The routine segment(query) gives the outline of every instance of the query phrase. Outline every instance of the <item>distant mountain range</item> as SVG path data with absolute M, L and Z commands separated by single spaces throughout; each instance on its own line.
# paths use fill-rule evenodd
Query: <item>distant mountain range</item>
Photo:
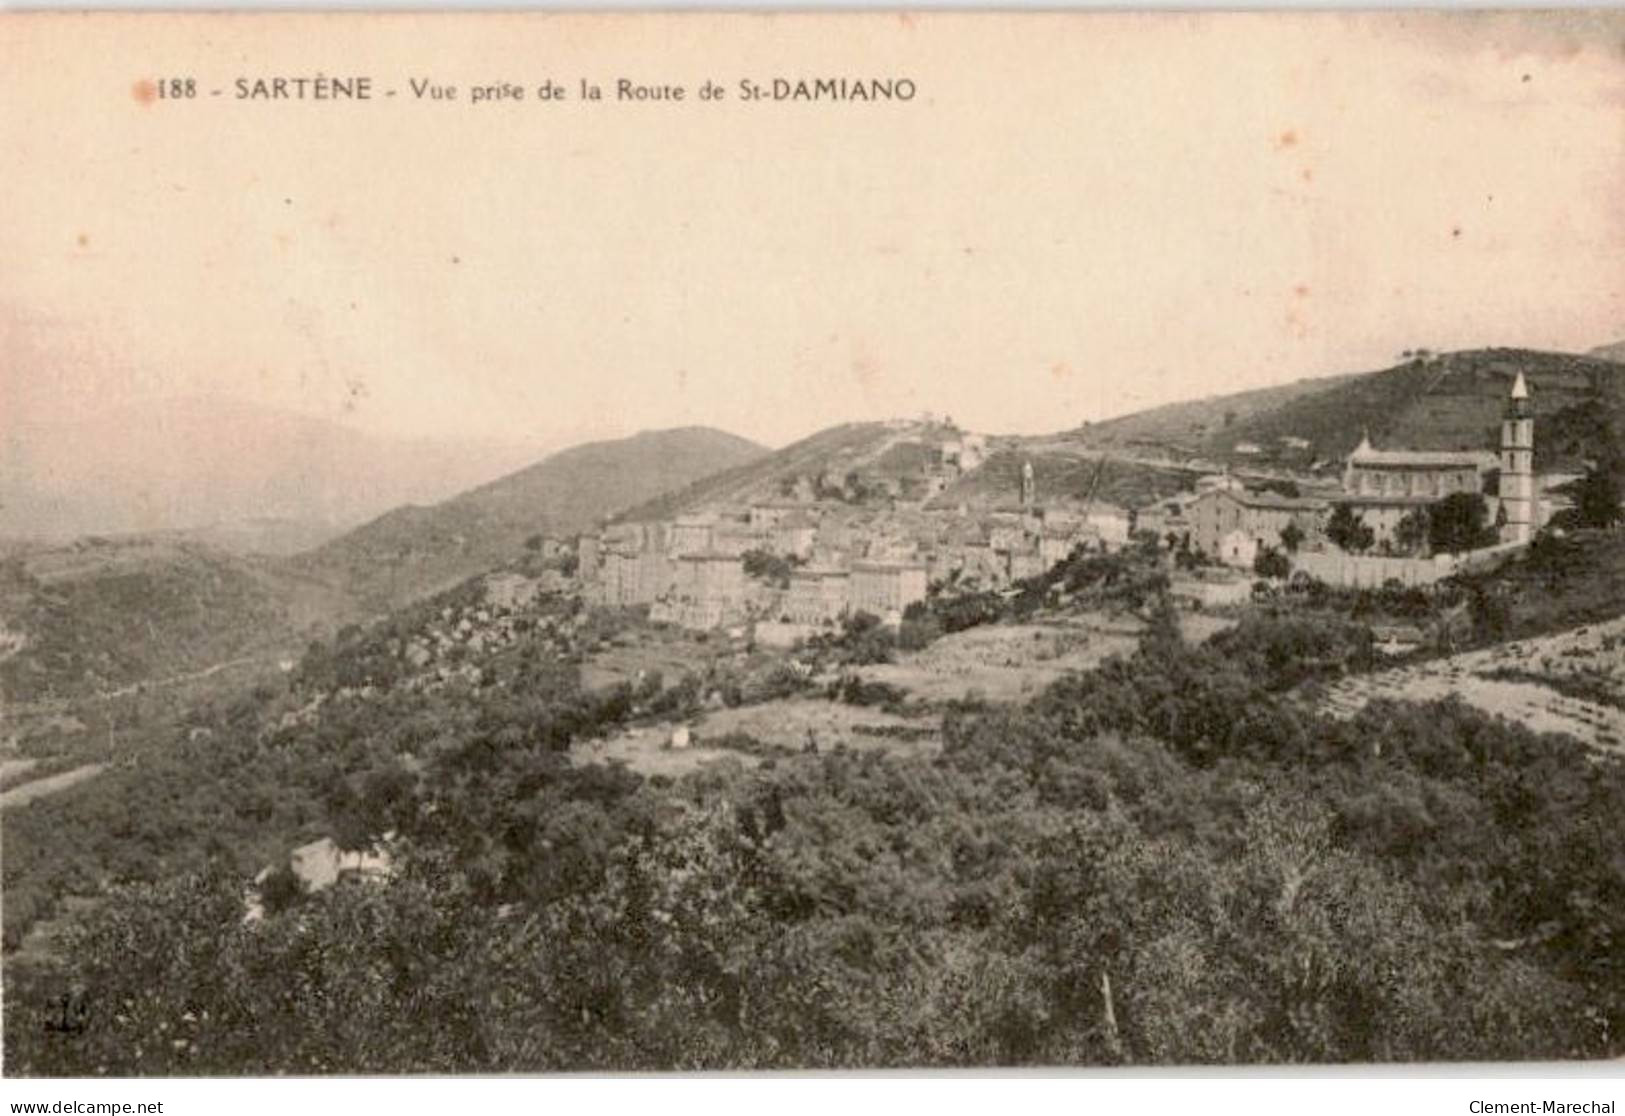
M 79 536 L 182 531 L 230 549 L 282 553 L 309 546 L 400 504 L 435 502 L 536 460 L 551 447 L 459 439 L 404 438 L 376 436 L 338 423 L 217 397 L 197 397 L 84 408 L 48 425 L 25 421 L 0 422 L 0 535 L 57 543 Z

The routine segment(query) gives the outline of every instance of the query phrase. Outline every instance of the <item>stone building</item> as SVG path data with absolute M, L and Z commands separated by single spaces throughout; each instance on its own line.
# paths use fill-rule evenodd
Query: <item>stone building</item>
M 755 528 L 743 522 L 721 523 L 713 535 L 711 551 L 739 558 L 749 551 L 768 549 L 771 545 L 771 535 L 770 530 Z
M 669 603 L 673 619 L 687 627 L 708 629 L 743 618 L 746 608 L 746 586 L 742 563 L 737 556 L 716 551 L 681 554 L 676 560 L 672 586 L 669 593 Z
M 766 531 L 777 526 L 788 517 L 802 513 L 803 503 L 794 501 L 766 501 L 750 505 L 748 512 L 748 522 L 751 527 Z
M 712 548 L 714 535 L 718 526 L 716 517 L 709 515 L 680 516 L 672 522 L 668 536 L 668 544 L 673 557 L 706 551 Z
M 1194 532 L 1194 524 L 1190 514 L 1190 508 L 1199 498 L 1198 494 L 1186 492 L 1156 501 L 1136 510 L 1136 530 L 1151 532 L 1160 542 L 1165 543 L 1169 534 L 1180 536 Z
M 1500 508 L 1505 512 L 1505 522 L 1501 530 L 1502 542 L 1525 543 L 1530 541 L 1538 516 L 1536 485 L 1533 472 L 1534 426 L 1529 390 L 1523 374 L 1519 372 L 1510 393 L 1502 426 L 1499 487 Z
M 598 574 L 591 584 L 592 588 L 591 599 L 596 603 L 614 607 L 624 607 L 636 603 L 639 582 L 638 571 L 639 552 L 620 544 L 612 544 L 603 549 Z
M 1497 455 L 1489 451 L 1423 451 L 1374 449 L 1366 436 L 1346 461 L 1341 502 L 1346 503 L 1373 532 L 1376 546 L 1393 542 L 1399 523 L 1409 514 L 1459 492 L 1483 496 L 1486 476 L 1497 468 Z
M 859 562 L 852 565 L 848 605 L 853 612 L 867 612 L 883 618 L 894 612 L 900 614 L 911 603 L 926 599 L 927 575 L 923 562 L 905 562 Z
M 1080 544 L 1091 540 L 1095 537 L 1092 532 L 1083 529 L 1061 530 L 1047 529 L 1038 543 L 1041 572 L 1047 572 L 1060 562 L 1069 557 L 1073 549 Z
M 799 510 L 777 522 L 772 528 L 772 543 L 774 552 L 804 560 L 813 554 L 817 536 L 817 522 L 812 518 Z
M 1191 523 L 1192 546 L 1209 556 L 1226 560 L 1226 538 L 1239 531 L 1258 546 L 1281 547 L 1281 532 L 1293 523 L 1305 539 L 1316 538 L 1329 505 L 1323 500 L 1285 497 L 1276 494 L 1214 489 L 1203 493 L 1190 506 L 1188 516 Z M 1233 539 L 1228 551 L 1237 551 Z
M 851 576 L 849 570 L 824 566 L 799 568 L 791 573 L 790 588 L 785 601 L 785 616 L 794 623 L 820 625 L 838 620 L 848 610 Z
M 1108 548 L 1115 549 L 1127 544 L 1130 534 L 1130 515 L 1127 509 L 1112 505 L 1097 502 L 1090 506 L 1085 515 L 1085 522 Z
M 577 568 L 576 575 L 584 584 L 596 580 L 599 574 L 601 558 L 601 540 L 598 535 L 589 533 L 579 536 L 577 540 Z

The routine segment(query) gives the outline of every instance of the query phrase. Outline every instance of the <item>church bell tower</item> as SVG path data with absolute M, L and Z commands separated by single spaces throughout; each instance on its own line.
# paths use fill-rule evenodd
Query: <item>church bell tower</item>
M 1523 374 L 1519 371 L 1512 388 L 1502 425 L 1501 446 L 1500 500 L 1506 521 L 1500 530 L 1503 543 L 1527 543 L 1532 538 L 1536 514 L 1533 466 L 1533 421 L 1529 390 Z

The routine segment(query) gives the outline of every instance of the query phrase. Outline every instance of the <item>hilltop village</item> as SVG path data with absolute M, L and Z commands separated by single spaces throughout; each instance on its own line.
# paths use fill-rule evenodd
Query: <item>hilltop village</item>
M 953 493 L 987 466 L 998 441 L 931 418 L 893 422 L 886 447 L 858 468 L 783 476 L 772 498 L 710 504 L 667 519 L 623 520 L 569 542 L 543 542 L 544 556 L 564 557 L 589 602 L 612 607 L 648 606 L 651 619 L 701 630 L 754 622 L 758 640 L 786 643 L 862 611 L 895 626 L 909 606 L 936 592 L 1011 591 L 1080 550 L 1110 552 L 1136 542 L 1162 550 L 1174 576 L 1174 593 L 1196 604 L 1222 604 L 1247 598 L 1259 575 L 1281 580 L 1298 575 L 1345 587 L 1429 584 L 1484 556 L 1525 545 L 1554 512 L 1555 500 L 1540 493 L 1564 478 L 1535 478 L 1530 390 L 1520 373 L 1508 394 L 1499 448 L 1435 451 L 1374 447 L 1367 436 L 1341 464 L 1340 478 L 1323 469 L 1258 477 L 1222 470 L 1181 478 L 1182 489 L 1133 507 L 1096 498 L 1100 475 L 1114 464 L 1103 455 L 1071 492 L 1041 492 L 1031 461 L 1023 461 L 1013 483 L 974 510 Z M 1466 525 L 1449 536 L 1432 525 L 1448 506 Z

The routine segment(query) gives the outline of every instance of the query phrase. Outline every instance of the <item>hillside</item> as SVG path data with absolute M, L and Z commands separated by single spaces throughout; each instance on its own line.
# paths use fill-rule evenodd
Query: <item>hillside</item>
M 694 427 L 641 433 L 625 439 L 590 443 L 562 451 L 532 466 L 430 507 L 401 507 L 288 562 L 291 568 L 319 577 L 353 595 L 368 609 L 386 608 L 443 588 L 516 557 L 531 536 L 566 537 L 587 529 L 609 515 L 716 473 L 737 468 L 766 454 L 764 447 L 715 429 Z
M 298 668 L 232 703 L 195 709 L 180 740 L 4 813 L 7 1069 L 25 1075 L 293 1072 L 531 1072 L 960 1065 L 969 1050 L 982 1065 L 1316 1063 L 1620 1057 L 1625 1008 L 1614 947 L 1625 909 L 1625 832 L 1608 822 L 1625 807 L 1625 768 L 1613 757 L 1450 701 L 1370 703 L 1344 716 L 1318 712 L 1312 689 L 1379 666 L 1369 628 L 1307 601 L 1250 607 L 1199 645 L 1165 602 L 1137 619 L 1101 612 L 1088 625 L 984 622 L 870 663 L 853 633 L 783 652 L 647 629 L 632 616 L 578 610 L 545 595 L 510 612 L 476 582 L 310 651 Z M 69 1043 L 42 1026 L 65 988 L 89 988 L 127 1013 Z M 377 868 L 334 887 L 303 854 L 320 839 L 369 854 Z M 1153 556 L 1077 555 L 1064 580 L 1156 574 Z M 1129 1027 L 1101 1035 L 1102 957 Z M 988 668 L 1021 673 L 1000 698 L 980 687 Z M 421 1026 L 464 1013 L 482 1029 Z M 619 682 L 588 684 L 613 662 Z
M 1337 375 L 1320 378 L 1302 379 L 1289 384 L 1174 403 L 1086 425 L 1076 433 L 1093 446 L 1124 448 L 1147 443 L 1159 446 L 1195 448 L 1206 444 L 1241 420 L 1257 417 L 1299 400 L 1331 390 L 1354 379 L 1354 375 Z
M 1537 423 L 1536 462 L 1538 469 L 1570 469 L 1609 450 L 1625 425 L 1625 376 L 1618 365 L 1591 357 L 1513 349 L 1487 349 L 1418 358 L 1382 371 L 1351 378 L 1332 388 L 1241 419 L 1206 442 L 1203 450 L 1214 456 L 1235 457 L 1235 446 L 1250 442 L 1269 451 L 1286 438 L 1304 439 L 1320 460 L 1336 460 L 1350 452 L 1367 430 L 1376 446 L 1436 450 L 1495 448 L 1499 440 L 1499 426 L 1512 381 L 1522 371 L 1530 386 Z
M 60 548 L 16 548 L 0 564 L 0 700 L 24 703 L 110 692 L 247 658 L 290 655 L 310 637 L 343 620 L 343 602 L 321 585 L 293 578 L 263 562 L 246 560 L 193 543 L 137 538 L 110 540 L 90 537 Z
M 943 445 L 964 438 L 964 432 L 933 421 L 901 421 L 856 423 L 829 428 L 783 449 L 633 507 L 617 518 L 629 521 L 668 520 L 680 515 L 765 501 L 821 499 L 826 506 L 889 508 L 895 495 L 899 504 L 936 512 L 964 510 L 974 515 L 1013 508 L 1019 502 L 1022 466 L 1032 464 L 1041 505 L 1078 510 L 1089 500 L 1133 508 L 1191 487 L 1199 469 L 1172 461 L 1165 464 L 1129 459 L 1134 451 L 1080 441 L 1075 435 L 988 437 L 983 460 L 974 468 L 948 478 L 947 488 L 933 496 L 925 486 L 928 472 L 938 469 Z M 858 488 L 850 490 L 848 477 L 857 479 Z
M 1625 340 L 1599 346 L 1591 350 L 1588 355 L 1594 357 L 1619 363 L 1625 363 Z
M 813 479 L 826 474 L 836 479 L 879 458 L 888 449 L 901 440 L 899 431 L 882 422 L 842 424 L 819 432 L 779 450 L 739 464 L 632 506 L 615 518 L 631 521 L 664 519 L 705 506 L 720 504 L 741 504 L 759 500 L 784 498 L 786 486 L 803 477 Z
M 1080 507 L 1087 501 L 1137 508 L 1192 487 L 1194 476 L 1190 471 L 1174 467 L 1163 468 L 1109 457 L 1103 464 L 1098 457 L 1056 451 L 1052 446 L 1020 444 L 994 453 L 980 469 L 971 472 L 930 503 L 930 507 L 981 510 L 1012 506 L 1019 495 L 1023 464 L 1032 464 L 1039 503 L 1046 507 Z

